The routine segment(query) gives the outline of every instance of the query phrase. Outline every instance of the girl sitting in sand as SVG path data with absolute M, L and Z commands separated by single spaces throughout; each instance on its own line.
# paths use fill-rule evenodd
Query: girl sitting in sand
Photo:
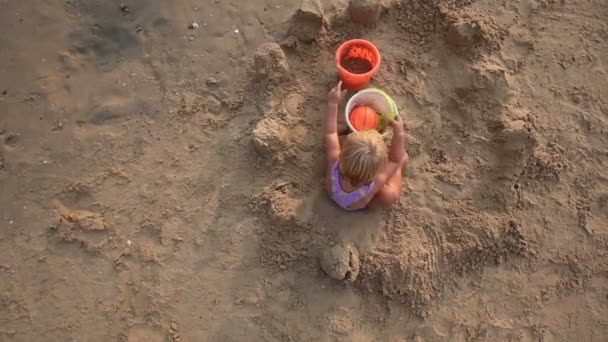
M 338 107 L 346 95 L 346 90 L 341 91 L 341 81 L 337 86 L 329 92 L 328 101 L 328 107 L 325 118 L 324 135 L 327 167 L 326 176 L 326 189 L 337 204 L 345 210 L 355 210 L 362 209 L 368 206 L 391 206 L 399 200 L 403 187 L 402 170 L 406 167 L 410 157 L 405 150 L 405 137 L 402 120 L 399 116 L 390 121 L 393 131 L 393 136 L 389 152 L 378 130 L 370 130 L 350 133 L 345 139 L 341 147 L 337 129 L 337 119 Z

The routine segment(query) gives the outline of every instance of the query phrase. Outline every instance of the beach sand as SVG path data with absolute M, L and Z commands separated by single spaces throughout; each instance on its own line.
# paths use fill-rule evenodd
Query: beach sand
M 147 1 L 0 1 L 0 249 L 0 341 L 605 341 L 608 334 L 608 43 L 608 5 L 605 1 L 541 0 L 418 0 L 354 1 L 352 18 L 348 1 L 211 0 Z M 341 43 L 350 38 L 364 38 L 378 46 L 384 60 L 372 84 L 388 92 L 397 103 L 410 137 L 410 164 L 405 173 L 405 189 L 399 204 L 388 210 L 342 211 L 324 194 L 321 128 L 327 93 L 337 80 L 333 54 Z M 319 267 L 322 254 L 337 244 L 353 249 L 338 272 L 344 281 L 332 279 Z

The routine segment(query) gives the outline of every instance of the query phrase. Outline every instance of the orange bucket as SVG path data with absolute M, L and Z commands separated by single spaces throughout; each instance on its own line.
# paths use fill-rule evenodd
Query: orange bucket
M 342 87 L 351 90 L 360 90 L 367 87 L 372 77 L 376 75 L 379 69 L 381 61 L 381 56 L 379 50 L 371 42 L 360 39 L 355 39 L 344 42 L 337 50 L 335 56 L 335 62 L 339 76 L 342 81 Z

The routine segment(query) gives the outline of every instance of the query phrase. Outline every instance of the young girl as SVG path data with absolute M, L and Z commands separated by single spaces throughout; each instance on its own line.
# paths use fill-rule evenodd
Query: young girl
M 337 129 L 337 116 L 339 103 L 343 101 L 347 90 L 341 91 L 341 81 L 329 92 L 324 131 L 327 167 L 326 178 L 326 189 L 331 195 L 333 200 L 343 209 L 352 210 L 362 209 L 369 205 L 374 206 L 391 206 L 399 200 L 403 188 L 402 171 L 407 165 L 409 157 L 405 149 L 405 137 L 402 120 L 399 116 L 390 122 L 393 130 L 393 138 L 388 153 L 382 137 L 378 131 L 372 130 L 350 133 L 341 147 Z

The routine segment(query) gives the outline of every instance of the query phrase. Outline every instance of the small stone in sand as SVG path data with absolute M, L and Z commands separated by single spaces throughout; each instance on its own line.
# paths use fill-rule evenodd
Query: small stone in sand
M 209 77 L 208 79 L 207 77 L 206 84 L 210 86 L 211 86 L 219 84 L 220 82 L 219 80 L 213 77 Z
M 197 29 L 199 28 L 199 24 L 195 22 L 191 23 L 188 27 L 190 29 Z
M 124 14 L 126 14 L 130 12 L 129 7 L 125 4 L 123 3 L 119 5 L 120 9 L 123 13 Z
M 63 129 L 63 122 L 59 121 L 57 123 L 56 121 L 54 128 L 53 126 L 52 131 L 58 131 Z

